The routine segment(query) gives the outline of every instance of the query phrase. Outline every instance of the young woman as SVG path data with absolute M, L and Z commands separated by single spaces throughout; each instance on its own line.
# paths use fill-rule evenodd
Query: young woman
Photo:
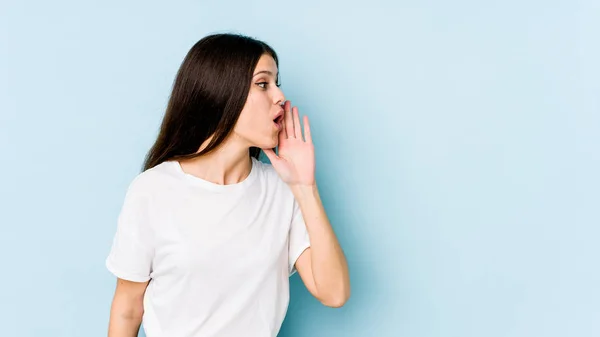
M 136 337 L 141 323 L 148 337 L 276 336 L 286 313 L 289 300 L 289 277 L 297 271 L 310 293 L 326 306 L 340 307 L 347 301 L 350 291 L 347 263 L 321 202 L 315 179 L 315 158 L 308 117 L 304 117 L 302 130 L 298 110 L 285 99 L 278 82 L 278 59 L 275 51 L 263 42 L 238 34 L 215 34 L 203 38 L 191 48 L 179 69 L 157 140 L 149 152 L 143 170 L 130 184 L 119 216 L 117 228 L 106 266 L 118 279 L 110 313 L 109 337 Z M 263 163 L 257 159 L 262 150 L 272 163 Z

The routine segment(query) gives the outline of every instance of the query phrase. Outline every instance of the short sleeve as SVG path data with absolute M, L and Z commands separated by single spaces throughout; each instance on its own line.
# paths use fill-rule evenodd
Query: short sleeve
M 291 276 L 297 271 L 295 265 L 296 261 L 305 250 L 310 247 L 310 242 L 308 233 L 303 216 L 300 210 L 298 203 L 294 200 L 294 209 L 289 232 L 288 262 L 289 270 L 289 276 Z
M 152 235 L 148 219 L 149 202 L 147 196 L 145 196 L 132 185 L 129 188 L 126 195 L 118 217 L 116 233 L 115 233 L 110 251 L 105 263 L 108 270 L 119 278 L 135 282 L 145 282 L 150 280 L 151 268 L 154 253 Z

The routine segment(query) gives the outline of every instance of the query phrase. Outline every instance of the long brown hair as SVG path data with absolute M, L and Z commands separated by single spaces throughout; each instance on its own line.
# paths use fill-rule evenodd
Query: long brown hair
M 213 34 L 200 39 L 188 52 L 177 73 L 164 117 L 156 140 L 147 155 L 143 167 L 144 171 L 153 167 L 167 160 L 193 158 L 210 152 L 217 148 L 231 133 L 247 100 L 254 70 L 262 54 L 271 55 L 278 65 L 278 59 L 276 53 L 269 45 L 256 39 L 238 34 Z M 261 149 L 252 147 L 249 155 L 258 159 Z M 211 140 L 205 148 L 198 152 L 201 145 L 212 136 Z

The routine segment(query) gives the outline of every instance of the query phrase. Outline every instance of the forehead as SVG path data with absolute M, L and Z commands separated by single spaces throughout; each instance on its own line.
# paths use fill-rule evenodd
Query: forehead
M 268 71 L 275 75 L 277 74 L 278 69 L 273 57 L 267 54 L 263 54 L 260 58 L 255 69 L 255 73 L 257 73 L 263 71 Z

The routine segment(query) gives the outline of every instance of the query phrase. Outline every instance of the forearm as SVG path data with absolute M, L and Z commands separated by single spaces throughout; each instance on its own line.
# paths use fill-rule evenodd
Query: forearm
M 137 337 L 142 322 L 143 312 L 143 306 L 141 299 L 140 290 L 136 290 L 134 294 L 130 293 L 118 292 L 116 293 L 111 306 L 108 333 L 108 337 Z
M 292 190 L 300 207 L 305 221 L 311 244 L 311 266 L 312 274 L 317 292 L 321 298 L 325 299 L 329 298 L 334 302 L 344 302 L 350 295 L 349 273 L 346 259 L 327 216 L 316 185 L 310 186 L 293 186 Z
M 111 313 L 108 332 L 108 337 L 137 337 L 141 323 L 141 318 L 127 317 L 122 315 L 116 314 Z

